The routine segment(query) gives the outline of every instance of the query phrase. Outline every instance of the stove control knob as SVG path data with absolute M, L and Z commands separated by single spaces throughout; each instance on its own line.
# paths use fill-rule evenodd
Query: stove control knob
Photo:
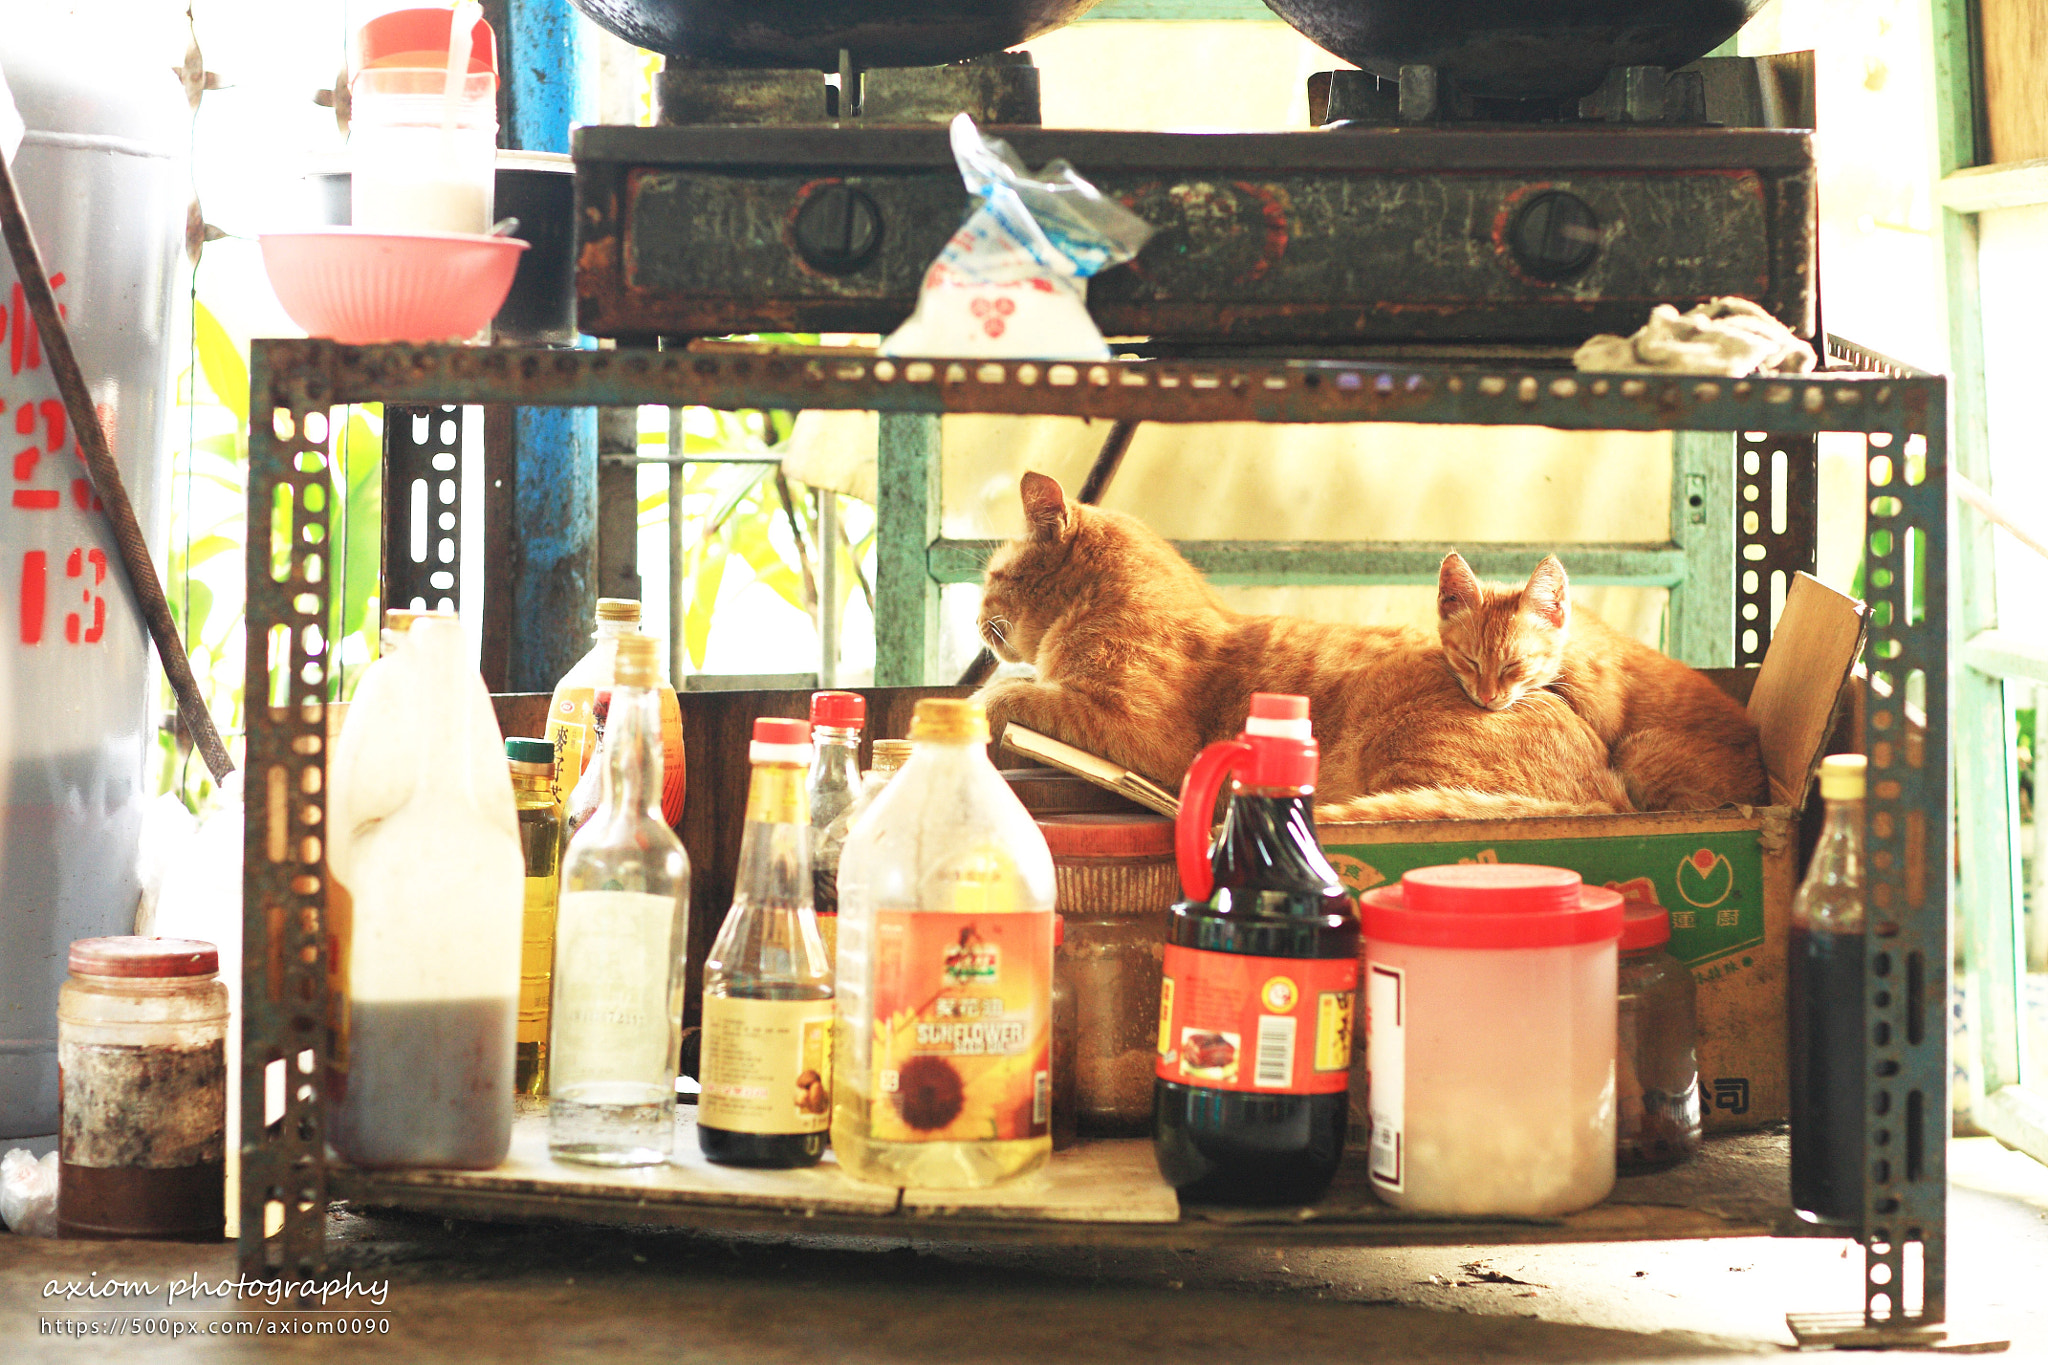
M 1597 257 L 1601 243 L 1600 224 L 1592 209 L 1581 198 L 1561 190 L 1547 190 L 1534 195 L 1523 204 L 1508 228 L 1507 243 L 1516 263 L 1525 274 L 1546 282 L 1561 282 L 1582 273 Z
M 874 199 L 863 191 L 834 181 L 819 186 L 804 198 L 797 210 L 792 228 L 796 252 L 809 267 L 828 274 L 846 274 L 858 269 L 873 256 L 883 237 L 882 214 Z

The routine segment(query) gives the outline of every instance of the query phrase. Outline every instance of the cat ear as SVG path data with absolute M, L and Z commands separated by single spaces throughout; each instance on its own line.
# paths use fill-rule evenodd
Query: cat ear
M 1564 629 L 1568 623 L 1570 612 L 1568 577 L 1563 566 L 1555 555 L 1544 558 L 1535 569 L 1521 596 L 1520 608 L 1556 629 Z
M 1049 476 L 1035 472 L 1025 472 L 1020 483 L 1020 491 L 1027 525 L 1035 539 L 1053 540 L 1066 529 L 1071 520 L 1071 512 L 1060 484 Z
M 1445 557 L 1440 568 L 1438 591 L 1439 619 L 1447 619 L 1457 614 L 1477 608 L 1481 600 L 1480 584 L 1467 563 L 1458 553 L 1452 552 Z

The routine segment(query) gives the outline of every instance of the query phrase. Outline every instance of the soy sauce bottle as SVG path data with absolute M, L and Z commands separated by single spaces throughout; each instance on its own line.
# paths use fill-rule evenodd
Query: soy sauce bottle
M 1183 785 L 1176 845 L 1186 898 L 1169 910 L 1155 1079 L 1154 1152 L 1163 1177 L 1189 1201 L 1272 1205 L 1314 1202 L 1325 1191 L 1341 1160 L 1346 1125 L 1351 1035 L 1360 927 L 1354 902 L 1319 849 L 1311 807 L 1320 753 L 1310 731 L 1307 699 L 1255 693 L 1243 735 L 1208 747 L 1192 765 Z M 1235 778 L 1220 837 L 1210 852 L 1207 827 L 1223 780 Z
M 1864 843 L 1866 759 L 1861 755 L 1834 755 L 1823 759 L 1819 781 L 1826 808 L 1825 823 L 1806 876 L 1794 899 L 1788 946 L 1788 981 L 1792 1206 L 1804 1220 L 1827 1226 L 1858 1227 L 1864 1214 L 1864 1117 L 1867 1111 L 1863 1044 L 1866 948 Z

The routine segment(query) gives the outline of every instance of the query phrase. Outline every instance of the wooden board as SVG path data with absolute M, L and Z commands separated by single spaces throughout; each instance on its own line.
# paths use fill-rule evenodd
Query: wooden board
M 2037 0 L 1980 0 L 1985 116 L 1990 145 L 1980 151 L 1992 163 L 2007 163 L 2048 158 L 2048 101 L 2042 97 L 2041 73 L 2048 64 L 2048 10 Z
M 918 1217 L 949 1217 L 966 1215 L 1047 1222 L 1175 1222 L 1181 1214 L 1176 1192 L 1160 1177 L 1149 1141 L 1115 1140 L 1084 1142 L 1056 1154 L 1047 1166 L 1027 1177 L 989 1189 L 957 1191 L 904 1191 L 902 1203 L 904 1213 Z
M 908 1209 L 885 1187 L 857 1187 L 880 1192 L 888 1206 L 848 1212 L 810 1203 L 748 1197 L 758 1192 L 724 1186 L 711 1197 L 691 1189 L 691 1173 L 629 1176 L 597 1171 L 544 1180 L 528 1158 L 491 1172 L 363 1172 L 337 1166 L 329 1179 L 332 1196 L 360 1206 L 401 1208 L 453 1217 L 694 1229 L 702 1232 L 849 1236 L 933 1243 L 1026 1244 L 1127 1247 L 1493 1245 L 1750 1236 L 1824 1235 L 1801 1223 L 1789 1209 L 1788 1146 L 1783 1133 L 1710 1137 L 1700 1157 L 1674 1171 L 1620 1180 L 1609 1200 L 1589 1210 L 1555 1219 L 1435 1218 L 1407 1214 L 1379 1203 L 1366 1188 L 1361 1162 L 1348 1162 L 1326 1199 L 1311 1208 L 1249 1209 L 1187 1205 L 1172 1222 L 1035 1216 L 1025 1207 L 973 1207 L 954 1199 L 943 1214 Z M 1065 1165 L 1095 1171 L 1094 1179 L 1119 1180 L 1117 1172 L 1151 1165 L 1150 1143 L 1141 1139 L 1093 1144 L 1120 1152 L 1078 1156 L 1087 1149 L 1055 1154 L 1050 1171 Z

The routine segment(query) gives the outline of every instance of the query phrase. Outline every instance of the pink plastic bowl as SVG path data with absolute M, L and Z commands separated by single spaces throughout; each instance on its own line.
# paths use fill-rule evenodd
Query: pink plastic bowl
M 515 238 L 453 233 L 400 233 L 340 228 L 264 234 L 259 238 L 269 280 L 289 316 L 310 335 L 350 344 L 460 341 L 474 336 L 491 320 L 507 298 L 525 242 Z

